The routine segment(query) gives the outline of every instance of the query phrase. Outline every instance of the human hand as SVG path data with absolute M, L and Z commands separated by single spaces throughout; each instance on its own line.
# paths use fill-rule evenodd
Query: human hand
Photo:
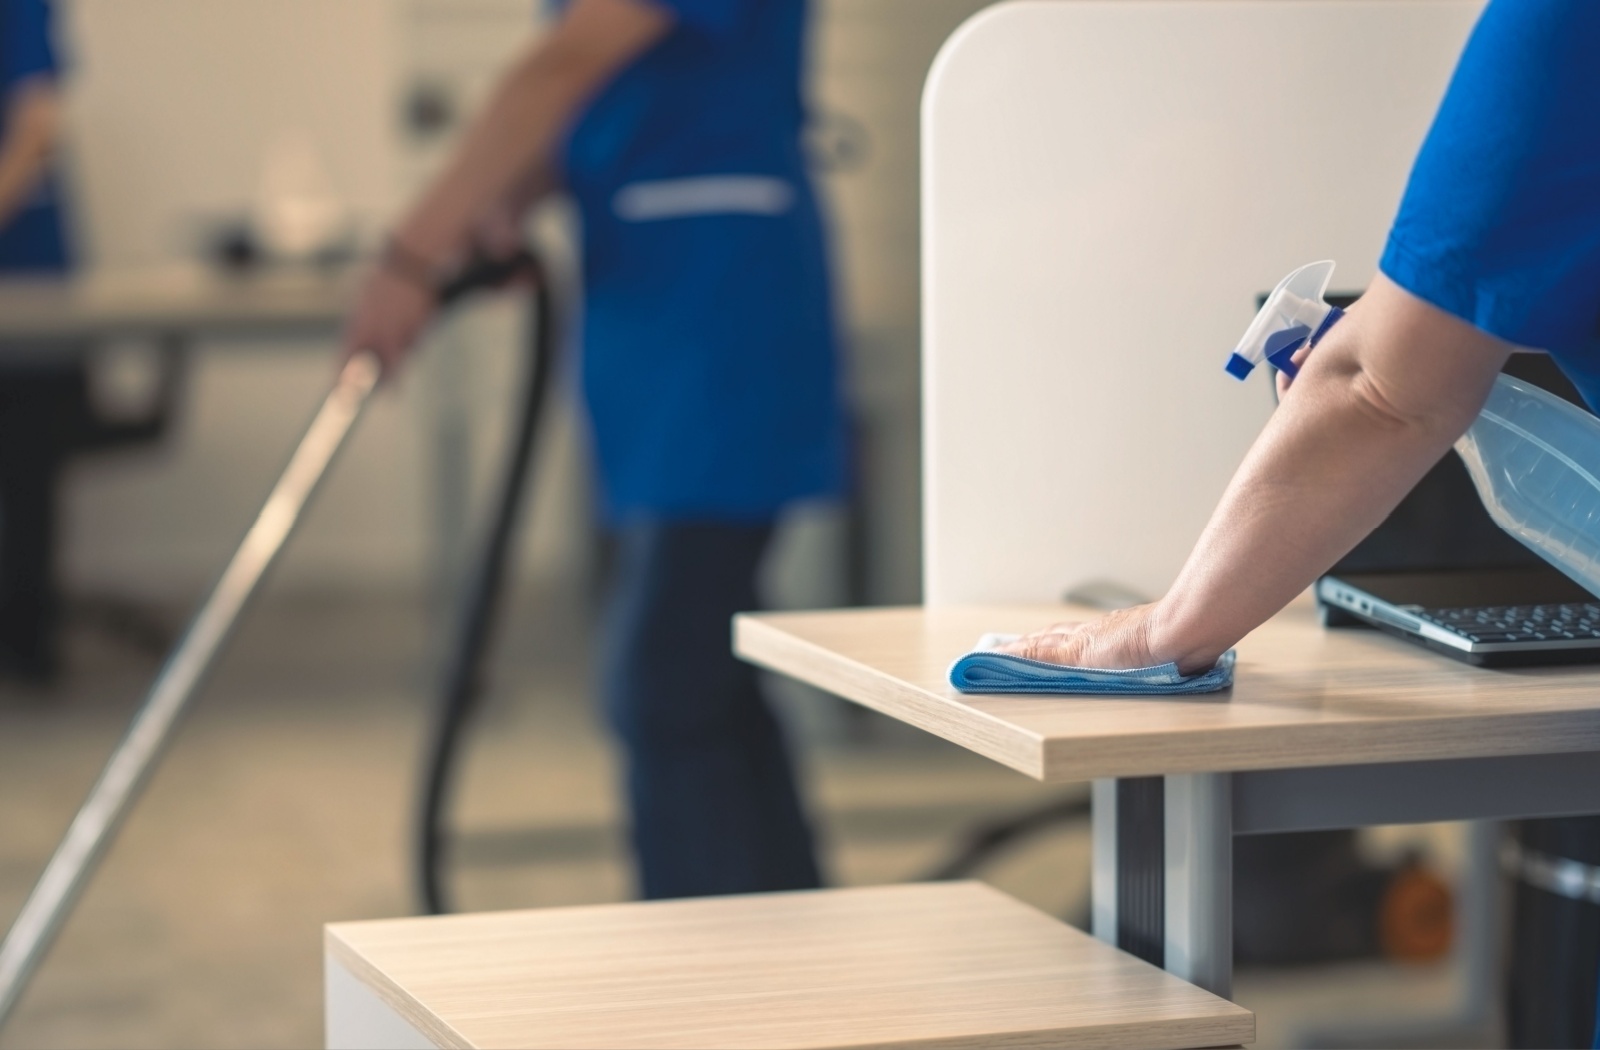
M 1148 641 L 1152 605 L 1143 605 L 1109 613 L 1094 620 L 1061 622 L 1028 634 L 1002 647 L 999 651 L 1040 661 L 1065 665 L 1110 669 L 1144 667 L 1163 662 L 1155 659 Z
M 437 304 L 434 293 L 413 276 L 396 272 L 392 267 L 380 261 L 363 277 L 355 301 L 355 305 L 346 323 L 342 341 L 342 355 L 345 360 L 361 352 L 372 352 L 380 359 L 386 378 L 394 375 L 436 310 Z
M 1091 621 L 1058 623 L 1026 635 L 1002 647 L 999 651 L 1043 662 L 1100 669 L 1126 669 L 1156 666 L 1170 662 L 1178 663 L 1180 672 L 1186 674 L 1201 673 L 1213 666 L 1221 653 L 1178 652 L 1163 641 L 1158 602 L 1112 612 Z

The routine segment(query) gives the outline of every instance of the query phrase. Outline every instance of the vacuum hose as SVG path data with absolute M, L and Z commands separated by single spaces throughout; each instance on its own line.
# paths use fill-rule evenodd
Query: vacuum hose
M 449 305 L 475 290 L 502 285 L 514 280 L 532 284 L 534 315 L 529 326 L 523 393 L 510 451 L 503 465 L 484 542 L 470 568 L 425 751 L 416 829 L 415 878 L 425 912 L 438 915 L 450 910 L 443 874 L 447 841 L 446 814 L 456 774 L 463 735 L 481 697 L 485 676 L 485 658 L 502 609 L 517 520 L 529 481 L 536 440 L 555 358 L 553 300 L 541 260 L 524 250 L 507 259 L 481 261 L 470 265 L 438 293 L 441 306 Z

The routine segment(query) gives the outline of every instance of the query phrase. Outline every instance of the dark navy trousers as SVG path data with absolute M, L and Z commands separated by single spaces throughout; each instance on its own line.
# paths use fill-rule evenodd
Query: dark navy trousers
M 782 729 L 760 689 L 756 669 L 731 655 L 731 615 L 758 608 L 756 576 L 774 531 L 771 523 L 641 522 L 620 529 L 619 564 L 607 617 L 601 679 L 607 718 L 623 747 L 640 894 L 648 899 L 808 888 L 821 884 L 818 867 Z

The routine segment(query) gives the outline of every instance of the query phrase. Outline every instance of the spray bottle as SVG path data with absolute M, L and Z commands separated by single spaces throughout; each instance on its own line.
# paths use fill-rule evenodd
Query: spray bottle
M 1600 418 L 1522 380 L 1500 374 L 1478 418 L 1455 445 L 1491 518 L 1503 529 L 1593 594 L 1600 595 Z M 1225 370 L 1242 380 L 1263 360 L 1292 378 L 1298 373 L 1290 357 L 1304 345 L 1314 346 L 1344 313 L 1323 300 L 1335 263 L 1324 261 L 1301 267 L 1284 279 L 1268 298 L 1228 360 Z

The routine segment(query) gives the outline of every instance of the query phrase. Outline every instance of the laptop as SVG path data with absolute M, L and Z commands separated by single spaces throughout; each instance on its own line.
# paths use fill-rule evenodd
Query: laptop
M 1316 584 L 1316 593 L 1328 627 L 1369 625 L 1469 664 L 1488 667 L 1600 661 L 1600 600 L 1500 529 L 1487 514 L 1458 456 L 1452 450 L 1426 475 L 1393 513 Z M 1547 355 L 1517 352 L 1503 370 L 1582 406 L 1581 396 Z

